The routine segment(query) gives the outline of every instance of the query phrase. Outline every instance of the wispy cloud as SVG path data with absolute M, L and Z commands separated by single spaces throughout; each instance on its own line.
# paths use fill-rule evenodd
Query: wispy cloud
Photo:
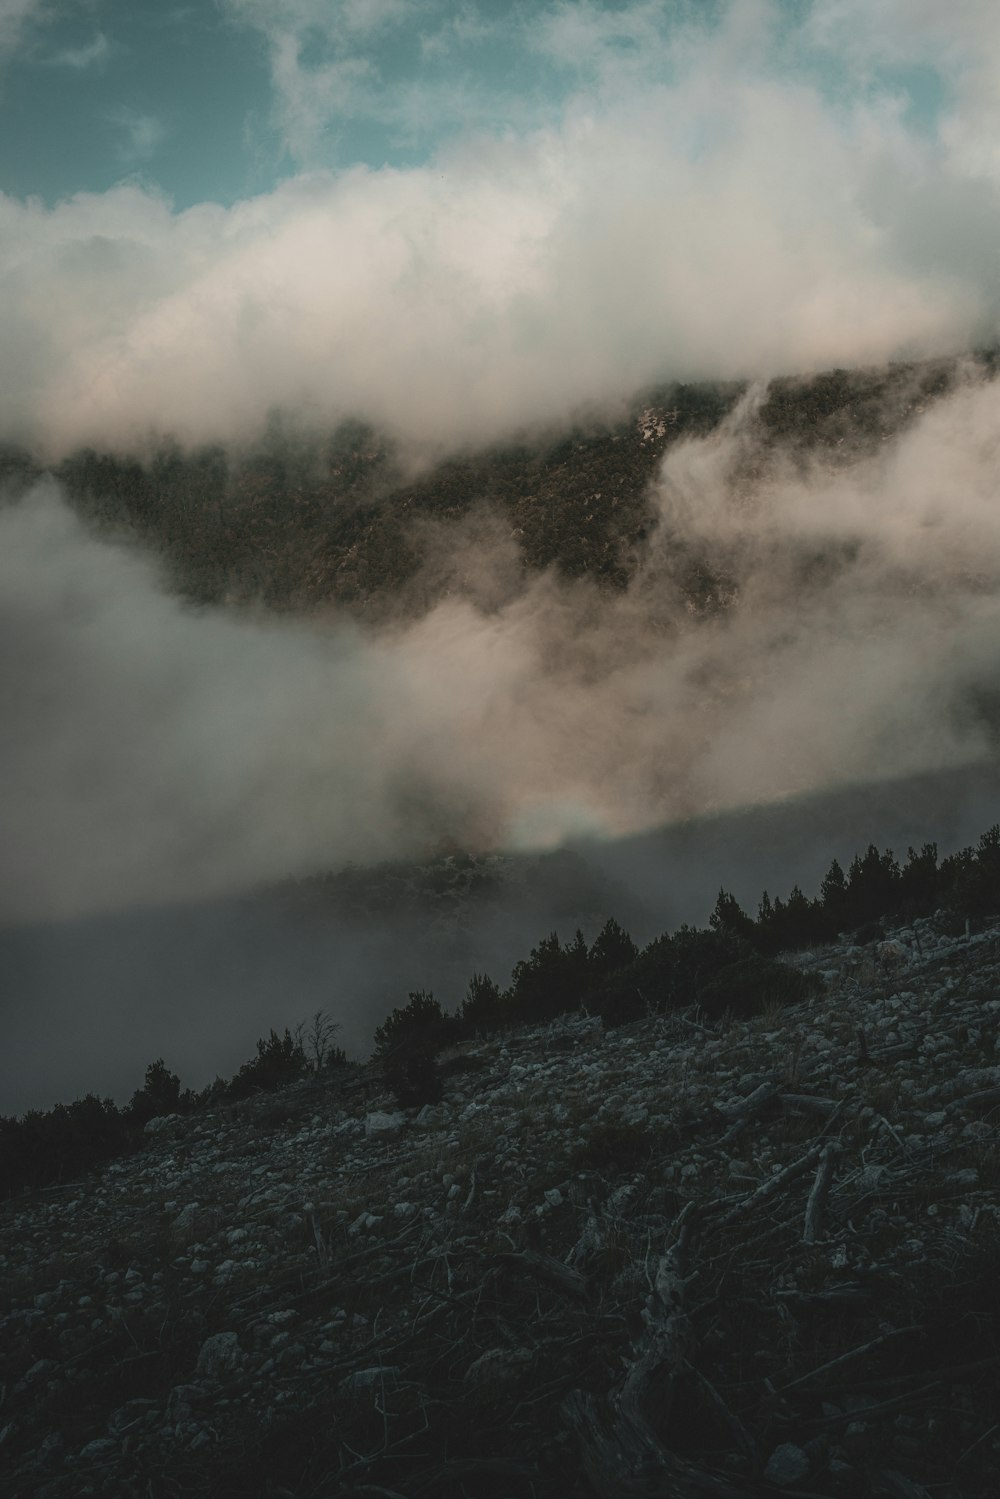
M 144 162 L 153 158 L 167 133 L 165 123 L 157 116 L 139 111 L 127 106 L 121 106 L 108 112 L 106 118 L 118 133 L 117 149 L 119 158 L 123 164 Z
M 8 59 L 31 37 L 36 26 L 51 17 L 52 11 L 51 0 L 0 0 L 0 64 Z
M 492 16 L 474 3 L 464 6 L 458 14 L 443 0 L 429 0 L 418 8 L 404 0 L 295 0 L 279 8 L 264 0 L 221 0 L 226 12 L 238 23 L 258 31 L 268 47 L 274 96 L 274 121 L 293 160 L 308 167 L 331 161 L 330 143 L 346 123 L 373 122 L 404 136 L 421 132 L 432 137 L 443 129 L 469 128 L 497 118 L 509 102 L 509 89 L 499 91 L 478 75 L 474 81 L 448 74 L 448 62 L 470 50 L 481 54 L 491 41 L 519 30 L 521 23 Z
M 79 47 L 60 50 L 46 57 L 45 61 L 48 66 L 66 68 L 76 71 L 82 71 L 103 66 L 107 61 L 113 50 L 108 38 L 103 32 L 98 31 L 91 41 Z

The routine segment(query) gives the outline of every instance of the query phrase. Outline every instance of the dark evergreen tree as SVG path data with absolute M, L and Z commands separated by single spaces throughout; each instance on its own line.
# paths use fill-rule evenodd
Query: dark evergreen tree
M 930 914 L 935 910 L 940 902 L 940 874 L 938 866 L 938 851 L 936 843 L 925 843 L 918 853 L 910 846 L 906 863 L 902 868 L 900 880 L 900 910 L 908 919 Z
M 528 1024 L 546 1020 L 578 1007 L 589 991 L 589 953 L 582 933 L 577 931 L 573 943 L 562 949 L 557 933 L 553 932 L 533 949 L 529 959 L 520 961 L 513 970 L 510 993 L 511 1013 L 516 1022 Z
M 456 1038 L 459 1032 L 459 1025 L 456 1017 L 446 1014 L 432 992 L 420 990 L 409 993 L 407 1006 L 393 1010 L 384 1022 L 374 1031 L 375 1055 L 386 1056 L 401 1048 L 418 1046 L 422 1049 L 438 1050 Z
M 177 1112 L 180 1105 L 180 1078 L 168 1070 L 162 1058 L 158 1058 L 146 1068 L 144 1087 L 134 1093 L 128 1107 L 128 1111 L 134 1121 L 140 1125 L 155 1117 L 160 1117 Z
M 824 919 L 829 937 L 835 936 L 848 925 L 848 899 L 847 880 L 839 862 L 835 858 L 821 884 L 820 893 L 820 902 Z
M 637 958 L 639 950 L 629 934 L 613 918 L 609 918 L 590 948 L 589 959 L 590 984 L 597 983 L 609 974 L 626 967 Z
M 855 857 L 850 866 L 847 893 L 847 905 L 850 923 L 856 926 L 896 913 L 901 897 L 901 871 L 890 849 L 881 854 L 874 844 L 870 844 L 864 855 Z
M 461 1019 L 463 1029 L 470 1031 L 492 1032 L 510 1023 L 510 1009 L 497 985 L 488 975 L 475 973 L 469 983 L 466 996 L 462 1004 Z
M 757 925 L 743 910 L 733 895 L 724 889 L 720 888 L 715 907 L 709 918 L 710 927 L 717 932 L 730 934 L 754 943 L 758 935 Z

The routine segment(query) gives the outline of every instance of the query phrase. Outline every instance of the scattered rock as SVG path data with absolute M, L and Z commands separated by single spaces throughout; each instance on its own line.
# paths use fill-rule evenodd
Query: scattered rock
M 243 1367 L 244 1359 L 238 1336 L 235 1332 L 221 1332 L 210 1337 L 203 1343 L 198 1355 L 196 1371 L 199 1376 L 222 1381 Z
M 736 1492 L 752 1496 L 761 1413 L 789 1439 L 771 1452 L 763 1478 L 779 1490 L 803 1484 L 847 1498 L 862 1491 L 861 1471 L 890 1451 L 897 1483 L 946 1487 L 959 1453 L 969 1495 L 1000 1492 L 1000 1460 L 979 1386 L 950 1381 L 945 1433 L 900 1426 L 848 1393 L 851 1377 L 889 1379 L 931 1356 L 921 1335 L 906 1343 L 906 1327 L 932 1302 L 938 1327 L 968 1309 L 954 1302 L 996 1256 L 997 1050 L 1000 968 L 997 928 L 957 939 L 916 922 L 893 964 L 872 976 L 873 952 L 838 943 L 796 960 L 827 977 L 828 992 L 799 1009 L 714 1029 L 691 1015 L 668 1015 L 605 1031 L 579 1016 L 474 1043 L 470 1066 L 446 1076 L 444 1102 L 405 1115 L 369 1073 L 364 1096 L 330 1102 L 296 1083 L 272 1123 L 255 1107 L 179 1117 L 139 1151 L 72 1185 L 0 1205 L 0 1276 L 11 1291 L 0 1319 L 5 1499 L 79 1499 L 86 1493 L 128 1493 L 136 1471 L 210 1499 L 213 1467 L 255 1432 L 280 1431 L 283 1409 L 325 1410 L 333 1394 L 361 1425 L 329 1436 L 331 1473 L 347 1448 L 373 1453 L 386 1438 L 430 1454 L 442 1418 L 478 1430 L 486 1407 L 503 1406 L 520 1462 L 557 1443 L 566 1474 L 584 1492 L 562 1404 L 574 1390 L 621 1392 L 635 1362 L 637 1341 L 672 1302 L 669 1256 L 689 1206 L 694 1215 L 689 1302 L 709 1293 L 720 1262 L 739 1269 L 739 1295 L 722 1326 L 696 1317 L 683 1335 L 705 1338 L 695 1360 L 723 1404 L 696 1393 L 715 1420 L 712 1458 Z M 374 1467 L 352 1473 L 352 1484 L 393 1491 L 394 1474 Z M 826 1381 L 815 1365 L 872 1344 Z M 602 1395 L 593 1418 L 613 1424 L 615 1404 Z M 537 1474 L 525 1485 L 552 1499 Z M 262 1473 L 277 1493 L 288 1478 Z M 802 1243 L 808 1203 L 812 1244 Z
M 810 1468 L 810 1459 L 802 1448 L 787 1442 L 775 1448 L 767 1462 L 763 1475 L 766 1480 L 780 1487 L 791 1487 L 807 1476 Z

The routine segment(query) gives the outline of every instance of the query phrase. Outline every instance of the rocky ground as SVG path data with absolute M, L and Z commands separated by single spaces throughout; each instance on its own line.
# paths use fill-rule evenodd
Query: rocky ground
M 84 1179 L 9 1202 L 0 1209 L 0 1456 L 5 1494 L 25 1499 L 77 1499 L 81 1496 L 382 1496 L 389 1499 L 607 1499 L 775 1494 L 970 1499 L 1000 1493 L 1000 927 L 955 937 L 928 919 L 875 946 L 836 945 L 795 959 L 824 978 L 823 990 L 801 1006 L 711 1028 L 693 1010 L 606 1031 L 587 1015 L 458 1047 L 444 1056 L 445 1102 L 419 1111 L 397 1112 L 376 1067 L 343 1069 L 214 1113 L 154 1121 L 143 1150 Z

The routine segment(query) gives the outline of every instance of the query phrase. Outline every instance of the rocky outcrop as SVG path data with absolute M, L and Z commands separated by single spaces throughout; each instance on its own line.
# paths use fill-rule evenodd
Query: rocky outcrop
M 795 959 L 824 980 L 822 992 L 798 1007 L 711 1027 L 693 1010 L 606 1031 L 587 1015 L 458 1047 L 438 1106 L 400 1112 L 371 1069 L 311 1078 L 270 1098 L 156 1123 L 141 1151 L 82 1180 L 7 1203 L 1 1211 L 0 1454 L 6 1493 L 28 1499 L 74 1499 L 87 1494 L 508 1496 L 811 1494 L 975 1499 L 1000 1492 L 1000 1327 L 996 1286 L 1000 1263 L 1000 930 L 951 937 L 931 919 L 864 949 L 845 942 Z

